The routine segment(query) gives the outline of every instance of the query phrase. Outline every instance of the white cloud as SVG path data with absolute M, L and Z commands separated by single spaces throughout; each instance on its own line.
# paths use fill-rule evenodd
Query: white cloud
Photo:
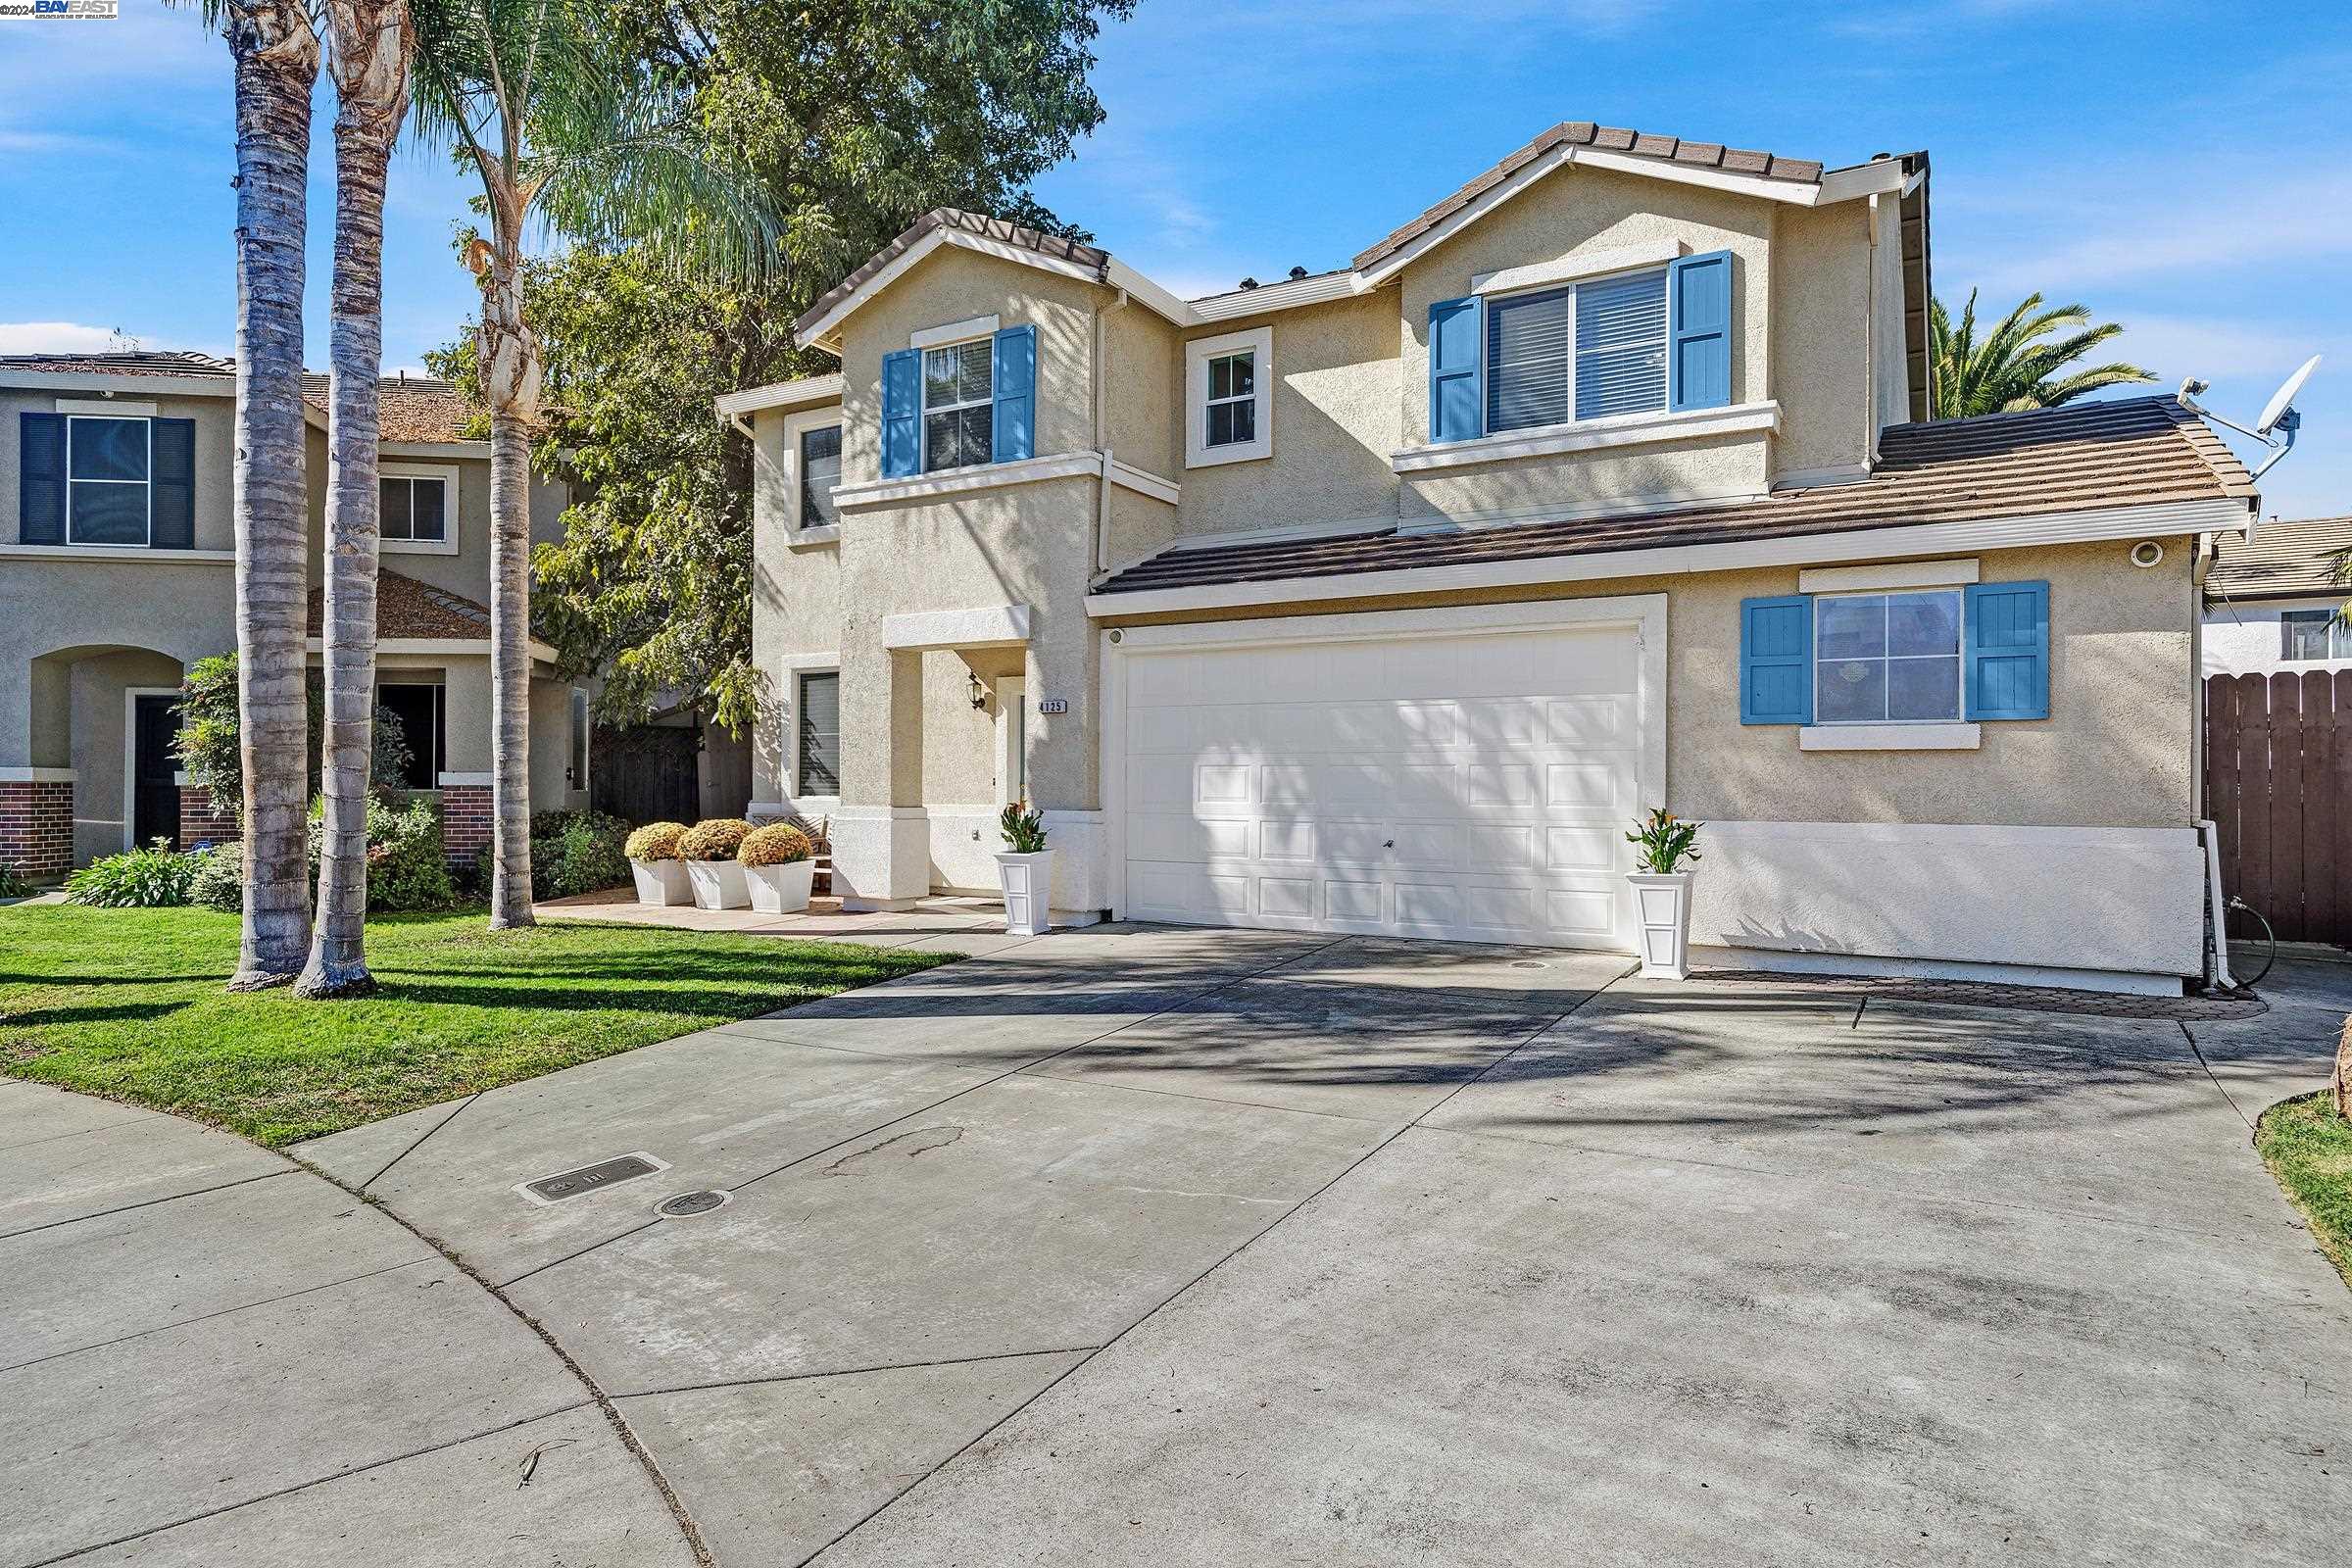
M 2164 188 L 2119 190 L 2108 184 L 2096 194 L 2052 213 L 2024 192 L 2031 213 L 2012 211 L 2029 222 L 2056 219 L 2048 233 L 2004 243 L 1999 253 L 1974 257 L 1963 244 L 1964 272 L 1994 293 L 2041 289 L 2052 296 L 2130 280 L 2175 277 L 2352 256 L 2352 226 L 2343 214 L 2352 205 L 2352 175 L 2324 176 L 2297 184 L 2289 196 L 2260 189 L 2259 172 L 2232 159 L 2175 171 L 2175 177 Z M 1999 234 L 2001 214 L 1989 209 L 1979 214 L 1978 234 Z M 2097 175 L 2069 178 L 2070 185 L 2095 194 L 2104 184 Z
M 2127 313 L 2126 331 L 2097 350 L 2095 358 L 2115 357 L 2143 366 L 2169 384 L 2190 373 L 2216 382 L 2240 378 L 2277 378 L 2326 347 L 2325 335 L 2225 318 Z
M 33 322 L 0 322 L 0 354 L 63 354 L 104 352 L 138 346 L 138 339 L 122 340 L 116 328 L 64 321 L 41 321 Z

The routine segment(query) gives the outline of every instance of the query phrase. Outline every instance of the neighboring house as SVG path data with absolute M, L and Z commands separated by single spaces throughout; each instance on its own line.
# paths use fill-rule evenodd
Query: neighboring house
M 2204 675 L 2352 670 L 2352 628 L 2338 614 L 2352 595 L 2352 584 L 2336 579 L 2334 560 L 2352 549 L 2352 515 L 2292 521 L 2263 520 L 2245 537 L 2226 539 L 2204 585 L 2203 671 Z
M 233 366 L 200 353 L 141 353 L 0 357 L 0 856 L 42 877 L 158 836 L 186 843 L 235 832 L 174 770 L 175 687 L 197 660 L 234 651 Z M 415 760 L 404 784 L 440 791 L 453 858 L 488 842 L 492 715 L 488 658 L 489 473 L 487 442 L 458 439 L 466 412 L 456 391 L 443 382 L 396 377 L 383 382 L 381 463 L 383 528 L 378 622 L 379 702 L 400 715 Z M 587 804 L 587 687 L 536 677 L 532 692 L 532 805 L 538 808 Z M 311 662 L 319 664 L 319 585 L 327 466 L 323 377 L 310 378 L 308 455 L 312 546 Z M 554 538 L 566 496 L 560 484 L 533 485 L 533 536 Z M 535 672 L 552 675 L 552 650 L 538 646 Z
M 990 888 L 999 803 L 1029 796 L 1051 827 L 1057 910 L 1153 919 L 1630 950 L 1627 827 L 1651 806 L 1702 820 L 1693 941 L 1716 963 L 1970 975 L 2172 992 L 2203 966 L 2204 853 L 2198 840 L 2195 573 L 2215 535 L 2244 528 L 2254 498 L 2246 472 L 2203 421 L 2167 397 L 1928 423 L 1929 160 L 1921 153 L 1841 168 L 1577 122 L 1558 125 L 1332 272 L 1182 300 L 1101 250 L 953 210 L 930 213 L 815 304 L 797 335 L 839 356 L 841 372 L 720 399 L 757 443 L 755 656 L 779 701 L 757 752 L 756 809 L 831 817 L 837 877 L 853 905 L 889 907 L 940 888 Z

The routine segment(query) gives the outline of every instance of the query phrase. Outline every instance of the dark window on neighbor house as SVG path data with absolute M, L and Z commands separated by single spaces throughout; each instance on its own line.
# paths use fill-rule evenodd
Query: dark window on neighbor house
M 830 491 L 841 482 L 841 426 L 831 425 L 805 429 L 800 438 L 801 527 L 838 526 L 839 516 Z
M 2290 662 L 2331 660 L 2352 660 L 2352 625 L 2347 625 L 2333 610 L 2285 611 L 2281 616 L 2281 659 Z
M 795 795 L 839 796 L 839 672 L 804 672 L 796 682 L 798 744 L 794 788 Z
M 381 682 L 378 687 L 378 704 L 399 718 L 404 741 L 410 753 L 409 763 L 398 783 L 401 788 L 420 790 L 437 788 L 439 774 L 445 769 L 447 749 L 445 687 L 439 682 Z
M 922 469 L 927 472 L 993 462 L 993 339 L 981 338 L 923 351 L 923 380 Z
M 447 540 L 446 482 L 438 477 L 415 476 L 387 476 L 379 479 L 381 537 L 391 541 L 439 543 Z
M 148 418 L 74 416 L 68 420 L 69 543 L 144 546 L 149 543 L 151 452 Z

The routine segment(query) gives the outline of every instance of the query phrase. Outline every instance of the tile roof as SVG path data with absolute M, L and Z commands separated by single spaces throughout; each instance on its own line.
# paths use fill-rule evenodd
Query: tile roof
M 1352 259 L 1352 267 L 1359 270 L 1370 268 L 1455 214 L 1540 157 L 1559 146 L 1583 147 L 1672 164 L 1797 183 L 1818 184 L 1824 169 L 1819 161 L 1787 159 L 1767 152 L 1739 149 L 1582 122 L 1564 122 L 1551 127 Z
M 2170 396 L 2068 405 L 2059 409 L 1893 426 L 1883 432 L 1881 463 L 1868 479 L 1777 493 L 1762 500 L 1616 516 L 1406 534 L 1394 525 L 1353 535 L 1166 550 L 1109 578 L 1097 592 L 1110 594 L 1780 537 L 2252 495 L 2244 467 L 2204 422 Z
M 2260 522 L 2248 538 L 2223 537 L 2218 560 L 2206 580 L 2208 598 L 2232 600 L 2346 594 L 2347 584 L 2335 576 L 2334 557 L 2352 550 L 2352 515 Z
M 1006 220 L 952 208 L 939 208 L 926 213 L 818 299 L 794 322 L 796 333 L 807 333 L 834 308 L 936 229 L 951 228 L 1101 270 L 1111 260 L 1108 251 L 1012 223 Z
M 13 373 L 196 377 L 220 380 L 221 395 L 233 394 L 234 361 L 190 351 L 132 351 L 123 353 L 0 356 L 0 379 Z M 474 412 L 459 388 L 449 382 L 428 377 L 391 376 L 380 381 L 380 440 L 384 442 L 442 442 L 466 439 L 465 430 Z M 308 371 L 303 378 L 305 399 L 323 418 L 328 405 L 328 377 Z
M 377 590 L 377 635 L 379 639 L 407 638 L 456 639 L 487 641 L 490 629 L 490 611 L 483 605 L 393 570 L 379 568 Z M 308 626 L 310 637 L 323 636 L 323 586 L 313 588 L 309 596 Z

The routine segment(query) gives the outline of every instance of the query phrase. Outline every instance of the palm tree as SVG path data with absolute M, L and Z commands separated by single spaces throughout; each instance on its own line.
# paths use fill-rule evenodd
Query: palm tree
M 2118 362 L 2079 370 L 2060 376 L 2059 372 L 2125 329 L 2117 322 L 2088 325 L 2090 312 L 2079 303 L 2042 310 L 2043 296 L 2037 292 L 2021 302 L 1979 345 L 1975 340 L 1977 293 L 1972 290 L 1956 330 L 1941 300 L 1931 301 L 1932 404 L 1937 417 L 1957 417 L 2056 407 L 2097 389 L 2155 379 L 2145 368 Z M 2062 328 L 2079 328 L 2051 342 L 2040 341 Z
M 306 185 L 313 89 L 318 66 L 318 39 L 301 0 L 211 0 L 206 15 L 223 31 L 234 61 L 238 294 L 233 490 L 244 815 L 244 908 L 239 959 L 230 990 L 260 989 L 286 983 L 301 969 L 309 941 L 309 906 L 306 882 L 307 723 L 304 665 L 307 522 L 302 304 L 305 273 Z
M 373 743 L 376 597 L 380 532 L 378 475 L 382 220 L 389 158 L 407 110 L 412 33 L 408 0 L 327 0 L 328 61 L 337 95 L 335 249 L 330 308 L 329 486 L 326 507 L 324 652 L 325 720 L 320 761 L 324 815 L 314 941 L 296 992 L 311 998 L 362 995 L 375 988 L 365 959 L 364 932 L 368 899 L 367 815 Z
M 692 131 L 684 95 L 615 48 L 588 0 L 419 0 L 416 78 L 419 131 L 479 175 L 489 233 L 469 239 L 463 253 L 483 293 L 476 346 L 478 378 L 491 425 L 493 769 L 492 929 L 532 924 L 528 822 L 530 429 L 537 416 L 543 366 L 539 345 L 523 317 L 523 241 L 531 225 L 593 243 L 637 243 L 739 276 L 758 272 L 770 251 L 771 227 L 738 181 L 715 167 Z

